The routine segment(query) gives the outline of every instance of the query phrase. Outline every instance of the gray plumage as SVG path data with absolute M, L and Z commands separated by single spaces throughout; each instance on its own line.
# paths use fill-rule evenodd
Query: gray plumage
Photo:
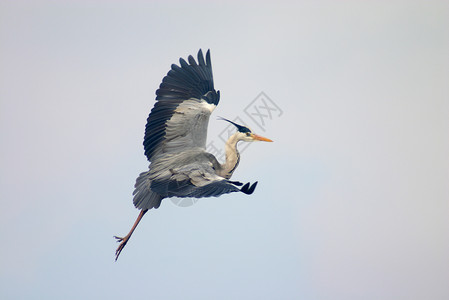
M 116 261 L 143 216 L 149 209 L 158 208 L 164 198 L 175 197 L 193 197 L 198 198 L 215 196 L 235 192 L 241 192 L 252 195 L 256 187 L 257 181 L 251 185 L 229 180 L 241 160 L 236 146 L 239 141 L 272 141 L 255 134 L 248 128 L 225 119 L 236 126 L 237 132 L 231 136 L 225 145 L 226 161 L 221 165 L 214 156 L 206 151 L 206 143 L 208 123 L 212 112 L 218 104 L 220 99 L 220 93 L 214 89 L 210 52 L 207 51 L 205 60 L 201 49 L 196 60 L 192 56 L 188 56 L 188 62 L 181 58 L 179 66 L 173 64 L 156 92 L 156 102 L 148 117 L 143 142 L 145 154 L 150 162 L 149 170 L 140 174 L 136 181 L 133 202 L 135 206 L 141 211 L 130 232 L 124 237 L 115 237 L 121 243 L 116 251 Z
M 201 49 L 198 54 L 198 64 L 191 55 L 186 63 L 185 59 L 180 59 L 181 67 L 174 65 L 162 82 L 156 93 L 156 103 L 147 120 L 144 142 L 145 153 L 150 162 L 149 171 L 141 173 L 136 181 L 133 201 L 135 206 L 140 209 L 158 208 L 163 198 L 170 197 L 203 197 L 218 196 L 225 193 L 241 191 L 224 178 L 216 175 L 222 168 L 214 156 L 206 151 L 207 129 L 210 115 L 219 101 L 219 93 L 214 88 L 210 52 L 207 51 L 205 61 Z
M 226 179 L 217 175 L 215 170 L 221 170 L 220 164 L 212 154 L 208 153 L 202 148 L 197 147 L 193 147 L 181 153 L 169 153 L 161 154 L 151 163 L 149 172 L 141 173 L 137 179 L 134 194 L 134 204 L 137 208 L 142 209 L 158 208 L 162 199 L 166 197 L 193 197 L 198 198 L 203 197 L 218 196 L 222 194 L 240 191 L 240 189 L 236 187 Z

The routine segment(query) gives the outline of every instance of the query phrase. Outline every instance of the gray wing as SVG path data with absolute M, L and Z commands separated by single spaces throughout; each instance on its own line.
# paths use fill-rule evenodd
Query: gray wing
M 151 165 L 148 178 L 151 182 L 150 186 L 151 190 L 163 197 L 194 197 L 198 198 L 203 197 L 217 196 L 228 193 L 241 191 L 234 184 L 222 177 L 216 175 L 215 168 L 219 165 L 213 155 L 199 149 L 194 148 L 186 152 L 174 155 L 170 154 L 161 156 Z
M 188 56 L 188 64 L 184 59 L 180 58 L 180 66 L 173 64 L 156 92 L 156 103 L 148 117 L 145 132 L 144 143 L 145 154 L 151 163 L 153 157 L 163 153 L 176 153 L 181 152 L 188 148 L 197 147 L 204 149 L 206 145 L 207 129 L 210 114 L 219 102 L 219 92 L 214 89 L 212 70 L 209 49 L 204 60 L 202 50 L 198 51 L 198 63 L 192 56 Z
M 218 196 L 228 193 L 240 191 L 240 190 L 224 178 L 211 177 L 207 174 L 202 173 L 199 169 L 191 166 L 182 171 L 169 172 L 166 174 L 158 174 L 161 176 L 156 176 L 150 171 L 141 173 L 136 182 L 133 201 L 136 208 L 144 209 L 159 208 L 162 198 L 171 197 L 194 197 L 199 198 L 203 197 Z M 190 167 L 190 171 L 186 170 Z
M 192 197 L 199 198 L 204 197 L 219 196 L 223 194 L 235 192 L 242 192 L 246 194 L 252 194 L 256 187 L 257 181 L 251 185 L 229 180 L 215 174 L 215 171 L 221 166 L 213 155 L 200 148 L 192 148 L 184 152 L 175 154 L 171 153 L 166 153 L 161 155 L 151 164 L 148 172 L 141 173 L 136 182 L 134 194 L 134 204 L 137 208 L 142 209 L 158 208 L 163 198 L 170 197 Z M 244 186 L 239 189 L 237 186 Z

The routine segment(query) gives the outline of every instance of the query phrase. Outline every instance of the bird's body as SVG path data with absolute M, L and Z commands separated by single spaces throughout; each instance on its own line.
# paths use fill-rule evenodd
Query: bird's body
M 189 64 L 181 57 L 180 62 L 181 67 L 174 64 L 156 92 L 156 103 L 147 120 L 144 141 L 145 154 L 150 162 L 149 170 L 140 174 L 136 181 L 133 200 L 135 207 L 142 210 L 128 235 L 123 238 L 115 237 L 121 242 L 116 252 L 116 260 L 143 216 L 150 209 L 159 207 L 163 198 L 174 197 L 193 197 L 197 198 L 215 196 L 235 192 L 243 192 L 250 195 L 255 189 L 257 182 L 251 185 L 229 180 L 238 165 L 240 158 L 237 148 L 238 141 L 272 141 L 255 134 L 248 128 L 224 119 L 237 127 L 238 131 L 230 137 L 225 146 L 226 161 L 222 164 L 211 154 L 206 151 L 207 129 L 210 115 L 220 100 L 220 93 L 214 89 L 210 55 L 208 50 L 205 61 L 201 49 L 198 54 L 198 64 L 192 56 L 188 57 Z

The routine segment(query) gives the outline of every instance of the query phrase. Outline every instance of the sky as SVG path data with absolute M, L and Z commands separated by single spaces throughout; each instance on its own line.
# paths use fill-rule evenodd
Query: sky
M 146 299 L 303 299 L 307 300 L 394 299 L 449 299 L 449 5 L 447 1 L 325 1 L 227 2 L 197 1 L 0 1 L 0 216 L 0 299 L 119 299 L 136 297 Z M 221 91 L 221 101 L 210 120 L 208 142 L 222 150 L 228 125 L 217 117 L 240 120 L 275 143 L 241 144 L 242 158 L 233 180 L 259 182 L 254 195 L 234 194 L 182 203 L 165 199 L 160 208 L 147 213 L 117 262 L 113 261 L 116 244 L 113 235 L 126 235 L 139 212 L 132 205 L 132 192 L 136 177 L 148 167 L 142 145 L 145 122 L 162 78 L 179 58 L 197 54 L 198 49 L 211 50 L 215 87 Z

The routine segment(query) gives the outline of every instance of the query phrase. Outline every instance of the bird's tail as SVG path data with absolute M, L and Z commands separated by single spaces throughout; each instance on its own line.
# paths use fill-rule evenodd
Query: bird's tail
M 135 187 L 133 194 L 134 195 L 133 202 L 136 208 L 148 210 L 152 208 L 158 208 L 160 205 L 163 197 L 157 193 L 153 192 L 150 187 L 151 187 L 151 182 L 150 178 L 149 171 L 140 174 L 136 180 Z

